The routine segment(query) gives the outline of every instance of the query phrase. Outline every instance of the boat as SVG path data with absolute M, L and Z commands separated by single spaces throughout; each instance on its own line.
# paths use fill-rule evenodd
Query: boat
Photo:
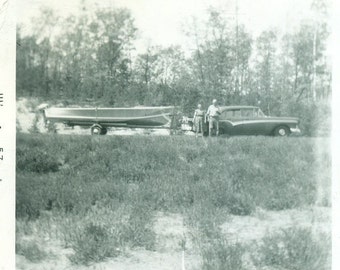
M 157 107 L 139 107 L 117 108 L 47 108 L 43 111 L 46 124 L 47 122 L 61 122 L 69 126 L 87 126 L 91 128 L 91 134 L 106 134 L 108 127 L 146 128 L 172 128 L 172 124 L 174 120 L 175 110 L 175 106 L 161 106 Z

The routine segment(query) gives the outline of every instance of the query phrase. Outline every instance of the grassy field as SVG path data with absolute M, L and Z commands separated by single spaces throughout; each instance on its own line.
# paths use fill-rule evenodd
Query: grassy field
M 28 262 L 36 263 L 55 260 L 60 251 L 43 249 L 44 245 L 54 244 L 69 252 L 65 257 L 70 265 L 77 267 L 91 266 L 111 259 L 124 257 L 131 251 L 146 251 L 152 254 L 160 251 L 159 245 L 160 239 L 155 229 L 156 218 L 159 213 L 166 215 L 179 215 L 182 219 L 181 226 L 185 227 L 171 247 L 174 251 L 188 254 L 199 261 L 198 265 L 188 264 L 185 269 L 329 269 L 330 251 L 330 230 L 314 229 L 319 217 L 313 217 L 306 227 L 297 222 L 276 230 L 252 241 L 231 240 L 223 230 L 223 225 L 239 218 L 249 223 L 256 218 L 266 220 L 266 215 L 291 211 L 308 211 L 315 215 L 315 209 L 330 209 L 331 161 L 328 141 L 324 139 L 298 138 L 245 137 L 199 139 L 183 136 L 111 136 L 97 137 L 85 136 L 31 135 L 17 134 L 17 168 L 16 199 L 17 235 L 16 252 Z

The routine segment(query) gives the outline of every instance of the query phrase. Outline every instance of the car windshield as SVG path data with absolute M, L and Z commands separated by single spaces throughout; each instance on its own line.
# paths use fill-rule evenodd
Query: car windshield
M 257 116 L 260 117 L 266 117 L 266 116 L 259 107 L 258 109 L 257 107 Z

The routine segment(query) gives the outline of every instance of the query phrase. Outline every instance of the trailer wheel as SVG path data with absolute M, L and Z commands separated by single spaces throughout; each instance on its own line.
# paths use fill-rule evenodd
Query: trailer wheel
M 91 135 L 100 135 L 102 131 L 102 129 L 99 125 L 95 125 L 91 127 Z
M 107 133 L 107 128 L 103 127 L 101 130 L 101 134 L 100 132 L 101 135 L 106 135 Z

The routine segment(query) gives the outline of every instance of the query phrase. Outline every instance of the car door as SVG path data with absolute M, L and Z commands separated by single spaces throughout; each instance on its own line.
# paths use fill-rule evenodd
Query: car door
M 242 131 L 243 119 L 241 115 L 241 110 L 239 109 L 227 109 L 223 111 L 222 112 L 220 116 L 220 127 L 221 133 L 231 135 L 242 135 Z
M 248 135 L 262 135 L 266 134 L 266 121 L 265 121 L 260 117 L 259 112 L 257 108 L 245 108 L 241 110 L 241 114 L 244 120 L 242 128 L 243 128 L 243 134 Z

